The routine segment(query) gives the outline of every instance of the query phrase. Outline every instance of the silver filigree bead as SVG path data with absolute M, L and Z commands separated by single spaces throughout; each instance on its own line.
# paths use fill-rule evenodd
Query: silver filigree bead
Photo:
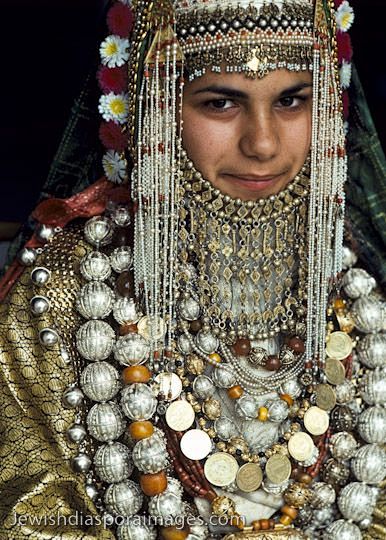
M 386 404 L 386 370 L 383 368 L 377 368 L 373 371 L 368 371 L 362 379 L 360 387 L 360 393 L 363 399 L 367 404 L 371 405 L 382 404 Z
M 339 461 L 344 460 L 351 458 L 354 454 L 358 446 L 358 444 L 356 440 L 351 433 L 345 432 L 344 431 L 333 434 L 330 440 L 330 450 L 333 457 Z
M 218 437 L 225 441 L 229 441 L 233 437 L 237 436 L 237 428 L 233 421 L 230 418 L 222 416 L 214 422 L 214 428 Z
M 112 224 L 108 218 L 101 216 L 95 216 L 88 220 L 85 225 L 84 230 L 84 234 L 87 241 L 92 245 L 98 247 L 106 245 L 111 241 L 113 233 L 113 228 Z
M 294 378 L 286 381 L 281 385 L 280 389 L 280 393 L 289 395 L 293 398 L 295 398 L 299 397 L 302 391 L 302 389 L 300 385 L 297 380 Z
M 55 235 L 55 229 L 52 227 L 47 225 L 41 224 L 36 227 L 36 228 L 34 232 L 36 237 L 39 242 L 44 243 L 45 243 L 52 239 Z
M 360 297 L 369 295 L 376 286 L 376 282 L 374 278 L 369 275 L 365 270 L 358 268 L 352 268 L 347 272 L 343 278 L 342 283 L 344 290 L 349 297 L 353 299 L 356 299 Z
M 181 317 L 186 320 L 190 321 L 197 320 L 199 317 L 201 312 L 199 303 L 191 297 L 189 296 L 179 301 L 178 306 L 178 311 Z
M 182 334 L 178 337 L 177 342 L 177 346 L 179 351 L 183 354 L 189 354 L 192 350 L 192 345 L 189 339 L 185 334 Z
M 62 397 L 62 402 L 65 408 L 73 409 L 78 407 L 82 404 L 84 397 L 83 393 L 80 388 L 76 387 L 69 387 L 64 393 Z
M 39 316 L 48 312 L 50 308 L 50 304 L 49 299 L 43 296 L 35 296 L 30 300 L 31 311 L 35 316 Z
M 378 406 L 370 407 L 363 411 L 359 417 L 358 425 L 357 429 L 362 439 L 368 443 L 383 443 L 386 439 L 386 410 Z
M 130 480 L 128 480 L 111 485 L 107 488 L 104 496 L 104 500 L 107 510 L 113 514 L 116 515 L 128 517 L 132 516 L 139 511 L 143 503 L 143 495 L 138 485 L 134 482 Z
M 116 300 L 114 304 L 113 311 L 113 315 L 115 319 L 120 325 L 127 324 L 133 324 L 137 323 L 140 317 L 140 314 L 138 314 L 135 303 L 133 298 L 121 297 Z
M 247 395 L 241 397 L 236 401 L 235 406 L 235 410 L 237 414 L 241 417 L 245 419 L 252 419 L 256 418 L 258 406 L 256 400 L 253 396 Z
M 75 472 L 84 474 L 88 472 L 90 469 L 92 462 L 91 458 L 86 454 L 84 453 L 79 453 L 78 455 L 74 457 L 71 461 L 71 465 L 72 467 Z
M 386 334 L 372 334 L 366 336 L 360 341 L 356 350 L 357 354 L 357 357 L 362 364 L 371 369 L 384 366 L 386 354 Z
M 50 328 L 43 328 L 39 333 L 39 340 L 42 345 L 48 348 L 54 347 L 58 344 L 60 339 L 58 333 L 54 330 Z
M 134 421 L 148 420 L 154 415 L 157 405 L 157 400 L 152 391 L 146 384 L 140 383 L 134 383 L 124 388 L 121 394 L 121 406 L 124 413 L 127 417 Z
M 74 423 L 67 431 L 67 437 L 70 442 L 75 444 L 79 444 L 83 442 L 87 436 L 87 432 L 85 428 L 82 424 L 78 423 Z
M 235 374 L 231 369 L 215 367 L 211 375 L 212 379 L 216 386 L 223 388 L 230 388 L 236 384 L 236 378 Z
M 386 476 L 386 452 L 382 447 L 376 444 L 369 444 L 362 447 L 356 452 L 354 457 L 351 461 L 351 468 L 354 475 L 360 482 L 364 482 L 368 484 L 377 484 L 383 481 Z
M 351 402 L 354 398 L 356 393 L 356 389 L 352 381 L 346 379 L 343 383 L 335 387 L 335 391 L 337 403 L 341 404 L 345 404 Z
M 79 313 L 86 319 L 105 319 L 110 313 L 113 306 L 115 296 L 111 288 L 105 284 L 97 281 L 93 281 L 83 286 L 80 291 L 76 303 L 76 307 Z
M 315 508 L 323 508 L 327 507 L 331 505 L 335 502 L 336 496 L 335 491 L 332 486 L 326 483 L 322 482 L 317 482 L 313 484 L 312 493 L 311 506 Z
M 141 364 L 146 361 L 150 351 L 150 346 L 148 341 L 141 335 L 137 333 L 130 333 L 119 338 L 114 347 L 114 357 L 120 364 L 128 366 L 137 365 Z
M 111 274 L 111 270 L 110 263 L 108 256 L 100 252 L 96 251 L 92 251 L 86 256 L 82 260 L 80 266 L 80 270 L 83 277 L 88 281 L 104 281 L 108 279 Z
M 117 529 L 117 536 L 118 540 L 156 540 L 157 533 L 155 529 L 146 524 L 144 520 L 140 521 L 137 517 L 132 520 L 125 520 L 125 522 L 120 524 Z
M 330 524 L 326 529 L 323 535 L 323 540 L 362 540 L 362 535 L 360 530 L 358 526 L 353 523 L 341 519 Z
M 97 403 L 91 408 L 87 416 L 87 423 L 89 434 L 95 439 L 101 442 L 105 442 L 112 441 L 119 438 L 123 434 L 126 424 L 122 413 L 118 405 L 113 402 L 109 402 L 105 403 Z
M 32 270 L 31 275 L 31 279 L 34 285 L 41 286 L 42 286 L 46 285 L 49 281 L 51 277 L 51 273 L 47 268 L 43 267 L 37 267 Z
M 270 421 L 276 423 L 280 423 L 284 421 L 288 416 L 289 409 L 287 403 L 280 399 L 274 399 L 268 400 L 265 404 L 265 406 L 268 410 L 268 417 Z
M 127 246 L 117 247 L 111 254 L 110 257 L 110 261 L 111 265 L 115 272 L 120 273 L 127 270 L 131 267 L 132 261 L 133 260 L 131 247 Z
M 17 258 L 22 265 L 27 266 L 32 266 L 35 262 L 37 258 L 37 254 L 35 249 L 26 247 L 19 251 Z
M 178 517 L 182 514 L 183 510 L 183 506 L 181 498 L 171 493 L 165 492 L 150 498 L 148 510 L 150 515 L 156 518 L 162 522 L 172 522 L 178 519 Z
M 202 399 L 206 399 L 210 397 L 214 394 L 215 390 L 215 386 L 211 378 L 205 375 L 200 375 L 195 378 L 193 385 L 193 391 L 195 395 Z
M 120 377 L 116 368 L 107 362 L 102 361 L 90 364 L 83 370 L 80 380 L 80 385 L 85 395 L 93 401 L 102 402 L 108 401 L 115 397 L 121 387 Z
M 115 442 L 102 445 L 97 449 L 93 460 L 96 473 L 101 480 L 108 483 L 116 483 L 124 481 L 131 475 L 133 468 L 131 460 L 131 454 L 128 448 L 123 444 L 119 442 Z
M 149 437 L 141 440 L 136 443 L 133 449 L 133 453 L 132 457 L 135 465 L 141 472 L 148 474 L 154 474 L 164 469 L 168 466 L 168 455 L 165 443 L 158 433 L 156 433 Z
M 384 311 L 381 302 L 371 297 L 362 297 L 355 301 L 351 309 L 351 315 L 358 330 L 367 334 L 380 332 L 383 328 L 384 324 Z
M 338 506 L 341 513 L 345 519 L 355 521 L 360 521 L 365 518 L 371 516 L 375 506 L 376 500 L 373 489 L 365 484 L 357 482 L 352 482 L 344 487 L 341 491 L 338 498 Z
M 203 352 L 207 354 L 211 354 L 215 352 L 219 345 L 219 341 L 218 338 L 208 331 L 200 330 L 197 334 L 195 338 L 196 344 Z
M 77 349 L 83 358 L 92 361 L 96 361 L 105 360 L 112 352 L 115 340 L 115 333 L 109 324 L 103 321 L 93 320 L 85 323 L 80 327 L 76 335 L 76 343 Z
M 271 481 L 267 478 L 265 478 L 263 483 L 262 486 L 263 490 L 270 494 L 279 495 L 283 493 L 287 489 L 289 485 L 289 481 L 286 481 L 280 484 L 276 484 Z

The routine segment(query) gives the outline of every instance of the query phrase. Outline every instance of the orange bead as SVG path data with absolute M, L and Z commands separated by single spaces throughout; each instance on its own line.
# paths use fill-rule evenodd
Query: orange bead
M 252 525 L 254 531 L 259 531 L 261 528 L 260 520 L 257 520 L 253 521 L 251 525 Z
M 258 410 L 258 417 L 257 415 L 258 420 L 264 422 L 268 420 L 268 409 L 265 407 L 260 407 Z
M 181 529 L 173 526 L 171 527 L 161 527 L 160 531 L 161 537 L 164 540 L 182 540 L 186 539 L 189 534 L 189 530 L 185 529 Z
M 292 521 L 293 521 L 291 517 L 287 515 L 282 515 L 279 520 L 282 525 L 287 526 L 291 525 Z
M 149 421 L 135 421 L 129 425 L 129 430 L 130 434 L 134 440 L 141 440 L 150 437 L 154 432 L 154 428 L 153 424 Z
M 138 383 L 147 383 L 151 377 L 151 373 L 147 367 L 142 365 L 135 366 L 130 366 L 125 368 L 122 373 L 122 377 L 125 384 Z
M 342 298 L 337 298 L 334 302 L 334 309 L 338 310 L 346 308 L 345 307 L 345 303 Z
M 294 401 L 292 397 L 288 394 L 281 394 L 280 397 L 281 400 L 285 401 L 288 405 L 289 407 L 293 405 Z
M 238 529 L 243 530 L 245 525 L 244 522 L 244 521 L 241 516 L 237 515 L 233 515 L 230 521 L 230 523 L 231 525 L 238 528 Z
M 122 324 L 119 329 L 119 332 L 121 336 L 124 336 L 130 333 L 137 333 L 138 328 L 136 324 Z
M 240 385 L 235 385 L 227 390 L 227 393 L 230 399 L 239 399 L 244 393 L 244 391 Z
M 298 510 L 295 508 L 288 505 L 285 505 L 281 508 L 281 512 L 292 519 L 296 519 L 296 518 L 298 514 Z
M 260 522 L 262 531 L 263 530 L 269 530 L 270 528 L 270 523 L 268 519 L 261 519 Z
M 148 496 L 154 496 L 164 492 L 166 490 L 168 482 L 167 480 L 166 473 L 163 471 L 153 474 L 144 474 L 140 476 L 140 483 L 142 491 Z
M 219 354 L 217 353 L 213 353 L 209 355 L 209 359 L 210 358 L 216 362 L 219 363 L 221 363 L 221 358 Z

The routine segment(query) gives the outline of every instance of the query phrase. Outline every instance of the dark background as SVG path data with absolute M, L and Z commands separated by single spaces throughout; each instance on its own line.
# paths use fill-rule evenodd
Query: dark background
M 26 220 L 34 205 L 48 172 L 48 168 L 59 143 L 74 99 L 78 95 L 86 73 L 98 49 L 104 21 L 104 6 L 107 0 L 0 0 L 3 27 L 2 36 L 3 41 L 1 58 L 2 84 L 0 141 L 1 157 L 0 240 L 12 236 L 19 223 Z M 386 148 L 386 41 L 385 36 L 386 0 L 350 0 L 356 12 L 356 21 L 351 33 L 354 44 L 355 59 L 384 148 Z

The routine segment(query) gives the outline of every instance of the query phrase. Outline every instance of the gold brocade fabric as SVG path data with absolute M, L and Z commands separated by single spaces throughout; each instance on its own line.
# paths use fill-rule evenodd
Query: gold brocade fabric
M 61 402 L 62 395 L 67 386 L 77 380 L 75 367 L 79 361 L 74 350 L 72 334 L 80 324 L 73 306 L 80 283 L 77 268 L 80 257 L 85 254 L 87 248 L 82 242 L 82 228 L 72 227 L 64 233 L 59 233 L 45 249 L 38 261 L 38 266 L 44 266 L 52 272 L 49 284 L 40 289 L 31 285 L 30 268 L 26 270 L 0 309 L 0 338 L 1 342 L 0 371 L 1 380 L 0 415 L 0 540 L 40 540 L 44 539 L 83 540 L 103 540 L 114 539 L 113 533 L 104 527 L 94 505 L 85 493 L 83 477 L 71 470 L 70 461 L 77 449 L 66 440 L 66 430 L 74 421 L 74 411 L 65 409 Z M 39 341 L 39 331 L 45 327 L 56 328 L 66 346 L 71 360 L 67 365 L 61 357 L 58 346 L 50 350 L 42 346 Z M 47 314 L 36 318 L 31 314 L 29 302 L 33 294 L 41 294 L 50 298 L 51 308 Z

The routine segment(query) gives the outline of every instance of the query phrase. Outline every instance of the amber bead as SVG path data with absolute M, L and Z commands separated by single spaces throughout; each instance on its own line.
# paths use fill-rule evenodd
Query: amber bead
M 154 496 L 164 492 L 166 490 L 168 483 L 165 471 L 161 471 L 161 472 L 153 474 L 144 474 L 140 476 L 140 483 L 142 491 L 148 496 Z
M 281 366 L 281 362 L 278 356 L 276 355 L 270 355 L 266 361 L 265 364 L 264 368 L 270 371 L 275 371 L 279 370 Z
M 231 399 L 239 399 L 244 393 L 244 391 L 240 385 L 236 385 L 234 386 L 233 386 L 227 390 L 228 397 Z
M 117 291 L 121 296 L 126 297 L 134 297 L 134 281 L 133 274 L 128 271 L 123 271 L 118 277 L 116 281 L 116 287 Z
M 274 519 L 270 519 L 269 522 L 271 531 L 272 530 L 275 528 L 275 521 Z
M 336 310 L 340 310 L 345 308 L 345 303 L 343 299 L 339 298 L 337 298 L 334 302 L 334 309 Z
M 300 354 L 304 353 L 305 349 L 304 342 L 298 337 L 291 337 L 288 342 L 288 346 L 294 353 L 299 354 Z
M 119 329 L 119 332 L 121 336 L 128 335 L 126 334 L 132 333 L 136 333 L 138 329 L 137 325 L 135 324 L 122 324 Z
M 219 354 L 217 353 L 213 353 L 208 356 L 213 360 L 218 363 L 221 363 L 221 358 Z
M 292 397 L 288 394 L 281 394 L 280 397 L 280 399 L 286 402 L 289 407 L 291 407 L 293 405 L 294 401 Z
M 252 525 L 254 531 L 259 531 L 261 528 L 260 520 L 256 520 L 252 521 L 251 525 Z
M 297 516 L 298 514 L 298 510 L 295 508 L 288 505 L 284 505 L 281 509 L 281 512 L 289 517 L 294 520 Z
M 133 244 L 133 227 L 118 227 L 114 232 L 112 242 L 115 247 L 128 246 L 126 245 L 132 246 Z
M 189 530 L 187 529 L 181 529 L 174 526 L 170 526 L 172 527 L 162 527 L 160 530 L 161 538 L 164 540 L 182 540 L 186 539 L 189 534 Z
M 282 515 L 280 518 L 280 523 L 285 526 L 287 526 L 291 525 L 292 521 L 293 521 L 291 517 L 287 515 Z
M 150 437 L 154 432 L 154 428 L 153 424 L 149 421 L 136 421 L 131 423 L 129 427 L 130 434 L 134 440 L 141 440 Z
M 238 528 L 239 530 L 243 530 L 244 528 L 244 522 L 241 516 L 237 515 L 233 515 L 230 521 L 230 523 L 231 525 Z
M 190 322 L 190 329 L 193 333 L 197 333 L 202 327 L 202 322 L 199 320 L 195 320 Z
M 260 521 L 261 529 L 264 530 L 269 530 L 270 528 L 270 524 L 268 519 L 261 519 Z
M 249 339 L 245 338 L 239 338 L 233 345 L 232 347 L 234 352 L 236 356 L 248 356 L 251 350 L 251 343 Z
M 258 410 L 258 417 L 257 415 L 258 420 L 264 422 L 268 420 L 268 409 L 265 407 L 260 407 Z
M 147 383 L 151 377 L 151 373 L 147 367 L 142 365 L 135 366 L 130 366 L 125 368 L 122 373 L 122 377 L 125 384 L 138 383 Z

